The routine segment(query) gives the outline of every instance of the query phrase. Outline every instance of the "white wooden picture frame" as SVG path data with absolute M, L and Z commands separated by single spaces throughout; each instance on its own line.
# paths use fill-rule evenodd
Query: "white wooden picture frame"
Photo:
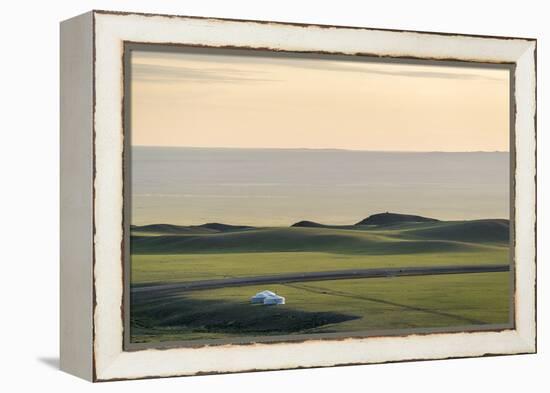
M 93 11 L 62 22 L 61 27 L 61 361 L 62 370 L 91 381 L 98 381 L 315 367 L 497 355 L 536 353 L 536 39 L 495 37 L 377 29 L 174 16 Z M 513 326 L 495 331 L 453 332 L 325 339 L 279 342 L 185 347 L 125 349 L 124 340 L 124 262 L 125 245 L 123 225 L 124 179 L 124 43 L 213 47 L 376 57 L 380 59 L 411 59 L 505 64 L 513 68 L 513 142 L 511 149 L 515 157 L 512 187 L 514 246 L 513 269 L 515 285 Z

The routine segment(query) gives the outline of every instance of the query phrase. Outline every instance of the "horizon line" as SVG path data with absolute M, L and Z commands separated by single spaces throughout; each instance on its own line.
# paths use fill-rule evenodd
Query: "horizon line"
M 158 222 L 139 224 L 130 223 L 130 227 L 139 227 L 157 225 L 166 225 L 186 227 L 197 227 L 209 225 L 223 225 L 237 227 L 264 228 L 262 227 L 292 227 L 296 224 L 304 222 L 308 222 L 325 226 L 360 226 L 359 223 L 364 220 L 372 216 L 372 214 L 355 223 L 341 224 L 329 224 L 316 221 L 306 220 L 298 220 L 289 224 L 282 224 L 278 225 L 268 224 L 247 224 L 231 223 L 216 221 L 209 221 L 198 224 L 184 224 L 180 223 Z M 510 218 L 498 217 L 491 217 L 463 219 L 435 219 L 431 217 L 419 216 L 421 217 L 435 220 L 435 222 L 456 222 L 473 221 L 496 220 L 501 220 L 510 221 Z M 400 215 L 402 213 L 391 213 Z M 380 212 L 373 215 L 381 214 Z M 415 222 L 418 223 L 425 223 L 423 222 Z M 408 215 L 407 213 L 402 215 Z
M 201 150 L 199 149 L 238 150 L 311 150 L 334 151 L 365 152 L 405 153 L 510 153 L 510 150 L 374 150 L 362 149 L 340 148 L 325 148 L 321 147 L 317 148 L 301 147 L 243 147 L 205 146 L 194 146 L 172 145 L 150 145 L 134 144 L 130 147 L 151 148 L 173 148 L 194 149 Z

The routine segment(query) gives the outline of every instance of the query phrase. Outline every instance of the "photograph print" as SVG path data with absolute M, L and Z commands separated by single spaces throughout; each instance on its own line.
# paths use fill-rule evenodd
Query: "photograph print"
M 373 58 L 363 56 L 321 55 L 248 50 L 125 44 L 125 231 L 127 238 L 125 269 L 127 311 L 125 337 L 129 346 L 148 347 L 303 340 L 465 331 L 501 330 L 513 327 L 513 210 L 509 180 L 513 170 L 511 68 L 497 64 Z

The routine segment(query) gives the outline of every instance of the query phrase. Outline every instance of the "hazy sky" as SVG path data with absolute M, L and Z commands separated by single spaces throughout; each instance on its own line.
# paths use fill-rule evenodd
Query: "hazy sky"
M 330 148 L 361 150 L 434 151 L 509 151 L 509 70 L 422 65 L 391 64 L 336 60 L 318 60 L 278 57 L 270 58 L 264 57 L 132 51 L 132 144 L 141 145 L 207 147 Z

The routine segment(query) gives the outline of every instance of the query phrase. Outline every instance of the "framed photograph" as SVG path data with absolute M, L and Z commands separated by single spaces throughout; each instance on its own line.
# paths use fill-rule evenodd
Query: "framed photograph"
M 91 381 L 98 381 L 528 353 L 536 353 L 536 41 L 532 39 L 222 19 L 93 11 L 61 23 L 61 368 Z

